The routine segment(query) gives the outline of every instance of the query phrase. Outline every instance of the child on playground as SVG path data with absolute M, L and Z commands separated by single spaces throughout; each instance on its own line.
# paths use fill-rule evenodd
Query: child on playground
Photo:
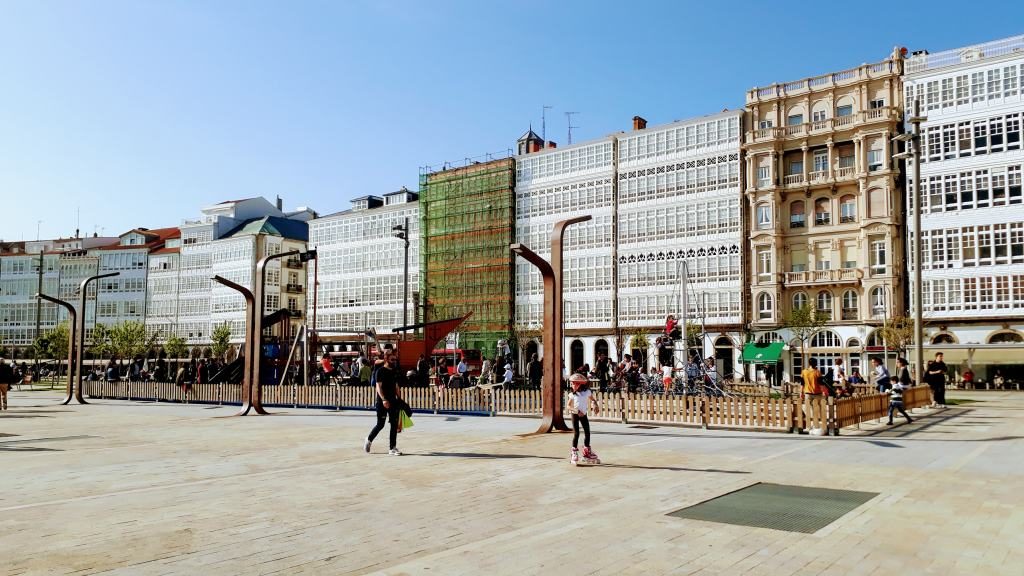
M 584 429 L 584 447 L 583 456 L 585 460 L 599 462 L 597 454 L 593 452 L 590 446 L 590 429 L 588 417 L 588 410 L 593 403 L 593 413 L 598 414 L 601 406 L 590 390 L 588 378 L 580 374 L 573 374 L 569 380 L 572 392 L 569 406 L 571 414 L 574 433 L 570 461 L 574 466 L 580 461 L 578 446 L 580 427 Z

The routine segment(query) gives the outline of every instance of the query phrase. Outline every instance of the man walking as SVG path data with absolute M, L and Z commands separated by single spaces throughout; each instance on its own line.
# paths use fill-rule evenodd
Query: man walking
M 12 366 L 7 364 L 4 358 L 0 356 L 0 410 L 8 410 L 8 392 L 13 384 L 17 381 Z
M 391 366 L 392 352 L 389 348 L 384 350 L 384 359 L 376 361 L 374 374 L 375 384 L 375 404 L 377 423 L 370 432 L 364 443 L 364 451 L 370 454 L 372 442 L 383 429 L 386 421 L 390 419 L 389 442 L 389 455 L 397 456 L 402 454 L 397 448 L 397 438 L 400 415 L 400 392 L 397 380 L 397 375 Z
M 927 368 L 926 380 L 932 392 L 933 402 L 931 407 L 945 407 L 945 394 L 947 367 L 943 360 L 944 356 L 942 352 L 935 353 L 934 361 L 929 362 Z
M 532 388 L 538 389 L 540 388 L 543 374 L 543 370 L 541 361 L 539 361 L 537 353 L 533 353 L 528 364 L 527 371 L 528 379 Z
M 809 358 L 809 367 L 802 370 L 801 374 L 803 381 L 802 393 L 804 402 L 805 427 L 813 435 L 823 435 L 825 430 L 824 395 L 821 375 L 817 365 L 817 359 Z

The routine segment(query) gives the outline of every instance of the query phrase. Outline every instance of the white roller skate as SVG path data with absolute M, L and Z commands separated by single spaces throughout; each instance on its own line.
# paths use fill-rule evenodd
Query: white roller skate
M 577 448 L 572 448 L 570 456 L 570 463 L 574 466 L 578 465 L 580 457 L 579 452 Z
M 589 464 L 600 464 L 601 462 L 597 454 L 589 447 L 584 447 L 582 456 L 584 463 Z

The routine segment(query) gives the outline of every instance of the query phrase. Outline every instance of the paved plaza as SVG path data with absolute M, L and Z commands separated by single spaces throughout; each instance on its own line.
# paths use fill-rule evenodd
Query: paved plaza
M 968 402 L 942 410 L 916 410 L 914 425 L 871 425 L 829 438 L 596 423 L 593 443 L 606 465 L 574 469 L 567 462 L 569 435 L 530 435 L 538 420 L 417 414 L 415 427 L 400 435 L 401 457 L 388 457 L 385 432 L 367 456 L 361 442 L 374 421 L 370 412 L 279 409 L 270 417 L 229 418 L 233 407 L 100 401 L 87 406 L 60 406 L 55 392 L 12 392 L 10 411 L 0 413 L 0 568 L 2 574 L 613 574 L 981 574 L 1021 574 L 1024 552 L 1024 393 L 982 392 L 952 395 Z M 812 534 L 677 518 L 667 513 L 758 483 L 849 489 L 880 494 Z

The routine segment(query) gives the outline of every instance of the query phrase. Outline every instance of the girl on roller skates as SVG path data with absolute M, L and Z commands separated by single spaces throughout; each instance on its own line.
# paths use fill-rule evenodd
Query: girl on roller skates
M 590 447 L 590 429 L 588 417 L 588 411 L 592 403 L 594 413 L 598 414 L 601 406 L 590 390 L 589 382 L 586 376 L 577 373 L 572 375 L 569 380 L 572 392 L 569 406 L 571 414 L 574 433 L 570 461 L 572 465 L 577 465 L 580 460 L 578 445 L 580 426 L 584 431 L 584 448 L 582 456 L 585 462 L 599 464 L 600 460 Z

